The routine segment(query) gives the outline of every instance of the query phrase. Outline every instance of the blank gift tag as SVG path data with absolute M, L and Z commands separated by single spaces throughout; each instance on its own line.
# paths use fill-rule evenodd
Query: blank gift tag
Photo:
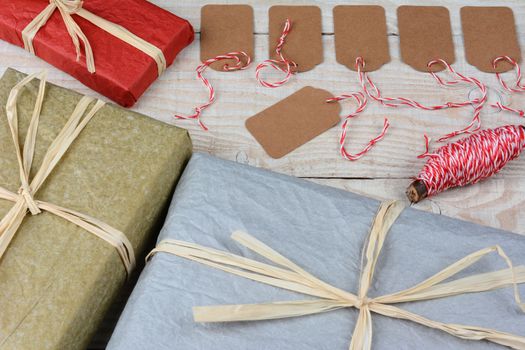
M 285 58 L 294 62 L 298 65 L 294 70 L 298 72 L 304 72 L 312 69 L 317 65 L 323 62 L 322 30 L 321 11 L 319 7 L 315 6 L 280 6 L 272 6 L 269 11 L 269 54 L 272 59 L 279 59 L 275 51 L 276 46 L 282 34 L 284 25 L 288 18 L 291 22 L 291 31 L 286 37 L 282 52 Z
M 461 8 L 461 18 L 466 58 L 469 63 L 484 72 L 495 73 L 505 72 L 514 68 L 510 63 L 503 61 L 499 62 L 496 69 L 493 68 L 493 60 L 500 56 L 509 56 L 519 63 L 521 60 L 521 53 L 517 37 L 513 12 L 509 7 L 472 7 L 468 6 Z
M 376 70 L 390 61 L 385 12 L 384 8 L 380 6 L 342 5 L 338 5 L 333 9 L 335 40 L 336 58 L 338 63 L 342 64 L 352 70 L 356 70 L 355 63 L 357 57 L 363 57 L 365 64 L 363 71 L 368 72 Z
M 201 27 L 200 50 L 200 57 L 202 62 L 212 58 L 232 52 L 237 52 L 242 51 L 249 55 L 253 60 L 254 56 L 254 42 L 253 35 L 254 19 L 252 6 L 246 5 L 204 5 L 201 10 Z M 235 65 L 235 60 L 221 60 L 210 65 L 211 69 L 223 71 L 224 64 Z
M 336 125 L 340 120 L 340 103 L 326 103 L 327 99 L 333 97 L 328 91 L 307 86 L 279 102 L 250 118 L 246 122 L 246 126 L 249 131 L 272 158 L 280 158 Z
M 437 59 L 441 59 L 451 64 L 455 61 L 455 57 L 449 12 L 447 8 L 438 6 L 400 6 L 397 10 L 401 55 L 403 61 L 418 71 L 428 72 L 428 63 L 433 60 Z M 442 65 L 437 64 L 432 67 L 432 71 L 440 71 L 446 68 Z

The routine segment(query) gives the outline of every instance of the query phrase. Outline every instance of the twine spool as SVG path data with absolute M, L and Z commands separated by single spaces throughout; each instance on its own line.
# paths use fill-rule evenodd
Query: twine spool
M 421 172 L 416 176 L 414 181 L 407 190 L 407 196 L 411 202 L 416 203 L 427 197 L 437 194 L 451 188 L 474 184 L 501 171 L 508 162 L 518 157 L 525 147 L 525 127 L 520 125 L 510 125 L 491 129 L 486 129 L 456 142 L 444 145 L 432 153 L 428 152 L 429 139 L 426 138 L 427 151 L 418 157 L 428 159 Z

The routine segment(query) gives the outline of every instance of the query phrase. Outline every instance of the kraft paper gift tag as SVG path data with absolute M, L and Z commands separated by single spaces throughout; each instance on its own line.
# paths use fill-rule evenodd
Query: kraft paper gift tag
M 385 12 L 384 8 L 380 6 L 350 5 L 338 5 L 333 9 L 336 57 L 337 62 L 344 65 L 351 70 L 356 70 L 355 63 L 357 57 L 363 57 L 365 64 L 363 71 L 368 72 L 376 70 L 390 61 L 390 59 Z
M 441 59 L 451 64 L 455 61 L 455 57 L 449 12 L 447 8 L 439 6 L 400 6 L 397 10 L 401 54 L 402 60 L 416 70 L 424 72 L 428 72 L 428 63 L 433 60 L 437 59 Z M 443 65 L 437 64 L 431 67 L 433 72 L 440 71 L 446 68 Z
M 315 6 L 279 6 L 272 6 L 269 11 L 269 56 L 273 59 L 279 59 L 275 51 L 276 46 L 281 36 L 286 19 L 290 19 L 292 24 L 290 33 L 286 37 L 284 46 L 282 52 L 285 58 L 295 62 L 297 66 L 294 70 L 298 72 L 304 72 L 312 69 L 323 61 L 322 28 L 321 11 L 319 7 Z
M 513 11 L 507 7 L 476 7 L 468 6 L 461 8 L 461 18 L 466 58 L 469 63 L 484 72 L 493 73 L 499 73 L 508 71 L 514 68 L 512 64 L 504 61 L 499 62 L 495 70 L 493 64 L 494 59 L 500 56 L 508 56 L 520 63 L 521 59 L 521 52 L 518 42 Z
M 286 98 L 250 118 L 246 122 L 246 126 L 249 131 L 272 158 L 281 158 L 334 126 L 340 121 L 340 103 L 326 103 L 327 99 L 334 97 L 328 91 L 308 86 L 303 88 Z
M 232 52 L 244 52 L 254 59 L 254 40 L 253 35 L 254 19 L 252 6 L 246 5 L 204 5 L 201 10 L 201 24 L 200 57 L 202 62 L 214 57 Z M 222 71 L 225 64 L 233 65 L 235 60 L 221 60 L 210 65 L 211 69 Z

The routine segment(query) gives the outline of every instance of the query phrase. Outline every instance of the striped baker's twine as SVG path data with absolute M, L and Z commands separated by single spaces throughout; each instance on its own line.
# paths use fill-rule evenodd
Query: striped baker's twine
M 365 109 L 368 101 L 366 96 L 360 92 L 357 93 L 345 94 L 328 99 L 326 102 L 336 102 L 348 99 L 354 99 L 357 104 L 356 110 L 352 113 L 346 116 L 342 125 L 342 129 L 339 141 L 340 149 L 340 153 L 346 160 L 354 161 L 359 159 L 366 154 L 369 150 L 373 148 L 375 144 L 384 138 L 389 127 L 389 122 L 387 118 L 385 118 L 382 132 L 378 136 L 371 140 L 369 142 L 363 150 L 355 154 L 352 154 L 347 151 L 345 146 L 348 126 L 350 119 L 355 117 Z
M 522 79 L 521 70 L 518 62 L 509 56 L 500 56 L 494 59 L 493 64 L 495 70 L 499 62 L 505 61 L 515 66 L 515 70 L 516 76 L 516 80 L 513 87 L 509 87 L 507 83 L 503 80 L 500 74 L 496 72 L 496 76 L 498 80 L 503 88 L 511 93 L 525 92 L 525 85 L 522 84 L 521 79 Z M 500 101 L 490 105 L 495 108 L 496 108 L 517 114 L 521 117 L 525 117 L 525 112 L 524 110 L 512 108 L 506 105 L 503 105 Z
M 285 43 L 285 39 L 290 32 L 292 28 L 291 19 L 287 18 L 283 30 L 276 47 L 275 51 L 279 59 L 269 59 L 262 62 L 256 67 L 256 78 L 261 85 L 265 87 L 271 88 L 275 88 L 279 87 L 288 82 L 294 73 L 293 68 L 297 68 L 297 64 L 294 62 L 285 58 L 282 52 L 283 47 Z M 266 67 L 270 67 L 280 72 L 285 73 L 285 76 L 282 80 L 273 82 L 266 81 L 261 78 L 261 71 L 265 69 Z
M 509 161 L 518 157 L 522 152 L 525 146 L 525 128 L 515 125 L 509 125 L 491 129 L 487 129 L 473 134 L 456 142 L 444 145 L 432 153 L 429 152 L 429 140 L 426 136 L 426 152 L 418 157 L 423 158 L 428 158 L 427 162 L 422 170 L 414 179 L 422 181 L 425 185 L 429 196 L 439 193 L 453 187 L 474 184 L 499 172 Z
M 195 107 L 195 113 L 191 115 L 175 115 L 174 117 L 178 119 L 196 119 L 203 130 L 207 131 L 209 129 L 200 119 L 202 112 L 212 104 L 215 100 L 215 90 L 207 78 L 202 75 L 210 65 L 218 61 L 225 60 L 235 60 L 235 65 L 226 64 L 222 67 L 224 71 L 230 71 L 243 70 L 249 67 L 251 63 L 251 57 L 246 53 L 242 51 L 235 51 L 223 55 L 219 55 L 213 58 L 207 60 L 197 67 L 196 71 L 197 73 L 197 78 L 200 79 L 209 91 L 208 102 L 197 107 Z
M 439 110 L 451 108 L 457 108 L 470 105 L 474 105 L 474 115 L 470 124 L 466 127 L 460 130 L 455 131 L 441 137 L 438 141 L 444 141 L 461 134 L 476 132 L 481 128 L 480 114 L 487 99 L 487 91 L 486 86 L 477 79 L 472 77 L 467 77 L 457 72 L 445 61 L 441 59 L 434 60 L 428 63 L 429 72 L 441 86 L 453 86 L 462 83 L 466 83 L 474 85 L 481 92 L 481 97 L 462 102 L 450 102 L 440 105 L 432 105 L 428 106 L 411 99 L 403 97 L 386 97 L 382 96 L 380 91 L 363 69 L 366 63 L 362 57 L 357 57 L 355 66 L 358 72 L 359 80 L 361 86 L 363 90 L 369 97 L 385 106 L 397 108 L 402 105 L 423 110 Z M 431 68 L 436 64 L 440 64 L 444 65 L 449 73 L 455 78 L 452 80 L 445 80 L 437 75 Z

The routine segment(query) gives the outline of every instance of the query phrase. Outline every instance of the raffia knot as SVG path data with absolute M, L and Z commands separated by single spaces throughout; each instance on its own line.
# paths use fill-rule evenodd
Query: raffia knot
M 81 0 L 49 0 L 50 4 L 56 5 L 58 8 L 68 13 L 69 14 L 74 14 L 78 12 L 82 7 L 83 5 L 83 1 Z
M 28 185 L 23 185 L 18 191 L 18 193 L 24 200 L 28 208 L 32 215 L 37 215 L 41 213 L 41 211 L 34 199 L 33 194 L 31 190 Z
M 356 308 L 361 309 L 365 307 L 368 307 L 372 301 L 372 300 L 365 296 L 365 297 L 362 298 L 358 300 L 357 304 L 355 306 Z

